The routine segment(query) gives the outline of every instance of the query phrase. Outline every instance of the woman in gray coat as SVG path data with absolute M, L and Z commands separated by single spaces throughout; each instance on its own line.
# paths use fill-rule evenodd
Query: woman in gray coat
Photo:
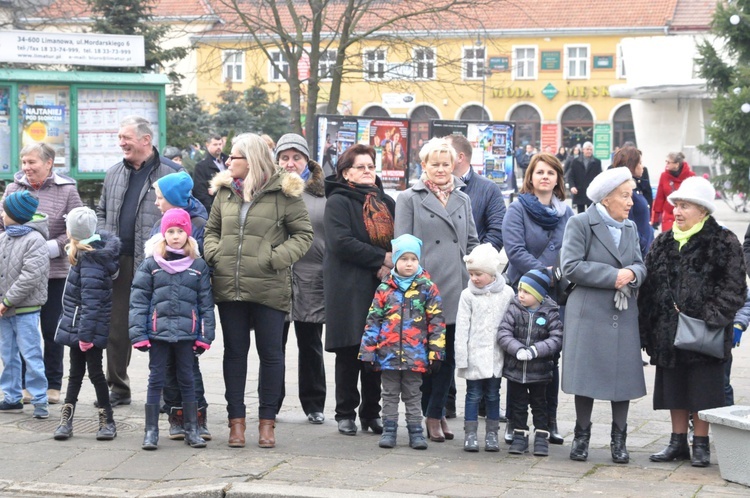
M 407 233 L 418 237 L 424 244 L 420 263 L 430 274 L 440 291 L 446 325 L 446 359 L 442 368 L 425 377 L 422 387 L 422 406 L 426 417 L 427 431 L 431 440 L 438 442 L 453 438 L 453 433 L 449 431 L 444 411 L 455 366 L 454 346 L 456 317 L 460 295 L 463 289 L 467 287 L 469 276 L 463 258 L 479 243 L 471 209 L 469 197 L 458 189 L 464 183 L 452 175 L 456 154 L 452 146 L 444 139 L 435 138 L 426 143 L 420 151 L 423 173 L 419 181 L 411 188 L 399 195 L 396 205 L 395 237 Z
M 612 407 L 611 452 L 614 463 L 626 463 L 630 460 L 625 444 L 629 401 L 644 396 L 646 392 L 640 348 L 636 294 L 646 275 L 646 269 L 642 259 L 636 227 L 628 218 L 632 203 L 633 182 L 628 168 L 615 168 L 599 174 L 590 184 L 586 194 L 596 203 L 585 212 L 571 218 L 566 227 L 561 254 L 562 271 L 569 280 L 576 285 L 567 302 L 564 327 L 562 366 L 562 391 L 575 395 L 576 425 L 570 456 L 572 460 L 585 461 L 588 456 L 588 446 L 591 433 L 591 416 L 594 399 L 610 400 Z

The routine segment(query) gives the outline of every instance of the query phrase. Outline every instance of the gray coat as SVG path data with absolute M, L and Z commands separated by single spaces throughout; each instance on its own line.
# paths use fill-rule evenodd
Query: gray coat
M 584 213 L 572 217 L 566 226 L 561 253 L 561 265 L 564 275 L 576 285 L 567 302 L 564 327 L 562 359 L 562 389 L 565 393 L 584 396 L 601 400 L 622 401 L 640 398 L 646 394 L 638 324 L 637 289 L 646 278 L 646 269 L 641 256 L 637 231 L 631 220 L 625 220 L 619 250 L 595 205 Z M 633 294 L 628 300 L 628 310 L 620 311 L 614 306 L 615 286 L 618 269 L 632 269 L 637 280 L 631 285 Z M 584 257 L 588 246 L 588 257 Z
M 451 193 L 447 205 L 443 206 L 436 196 L 428 190 L 424 183 L 420 180 L 411 188 L 400 194 L 397 199 L 394 232 L 395 237 L 408 233 L 417 237 L 423 241 L 421 266 L 427 270 L 438 287 L 443 303 L 443 313 L 447 325 L 455 324 L 459 300 L 462 290 L 467 287 L 469 276 L 463 258 L 479 243 L 471 209 L 469 197 L 457 188 L 465 185 L 458 179 L 454 178 L 455 190 Z
M 134 274 L 144 257 L 144 244 L 150 237 L 151 230 L 155 223 L 163 216 L 155 203 L 155 192 L 152 184 L 162 177 L 183 170 L 185 168 L 160 155 L 160 162 L 152 168 L 140 194 L 135 227 L 134 264 Z M 104 181 L 100 200 L 96 208 L 96 212 L 98 220 L 97 231 L 105 230 L 116 235 L 120 236 L 119 229 L 120 209 L 127 189 L 131 170 L 121 161 L 108 169 Z M 153 153 L 158 154 L 157 149 L 153 148 Z
M 9 308 L 3 316 L 7 317 L 14 316 L 17 310 L 22 311 L 31 311 L 22 309 L 40 307 L 46 303 L 48 295 L 48 285 L 50 262 L 46 241 L 48 237 L 48 218 L 46 214 L 39 213 L 24 225 L 32 228 L 31 232 L 22 236 L 10 236 L 7 231 L 0 235 L 0 298 Z

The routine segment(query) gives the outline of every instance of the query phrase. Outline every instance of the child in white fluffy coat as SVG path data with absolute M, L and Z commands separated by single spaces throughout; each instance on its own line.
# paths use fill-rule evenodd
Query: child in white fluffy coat
M 498 270 L 500 261 L 499 254 L 490 243 L 477 246 L 464 260 L 470 275 L 468 287 L 462 291 L 456 320 L 455 355 L 457 375 L 466 379 L 467 386 L 465 402 L 464 428 L 465 432 L 464 451 L 478 452 L 477 430 L 479 401 L 484 397 L 487 407 L 485 451 L 499 451 L 498 432 L 500 417 L 500 392 L 504 355 L 496 339 L 497 331 L 508 306 L 514 296 L 513 288 L 508 286 Z

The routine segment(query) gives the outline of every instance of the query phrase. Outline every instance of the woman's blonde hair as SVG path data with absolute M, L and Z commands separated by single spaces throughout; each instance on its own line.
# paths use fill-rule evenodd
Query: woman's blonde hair
M 183 248 L 185 252 L 185 256 L 191 258 L 196 259 L 201 256 L 198 248 L 197 241 L 191 236 L 189 236 L 185 245 Z M 167 247 L 166 240 L 162 236 L 154 245 L 153 254 L 158 254 L 165 259 L 168 253 L 166 247 Z
M 262 137 L 256 134 L 250 133 L 245 133 L 236 136 L 232 141 L 232 148 L 237 150 L 247 160 L 249 168 L 246 176 L 244 180 L 244 199 L 249 202 L 257 192 L 259 192 L 276 172 L 277 168 L 268 145 Z
M 68 259 L 71 265 L 76 265 L 78 261 L 78 252 L 89 252 L 95 250 L 92 246 L 88 244 L 84 244 L 70 236 L 70 233 L 68 233 L 69 243 L 65 245 L 65 250 L 68 255 Z
M 455 162 L 457 155 L 455 148 L 444 138 L 435 137 L 425 143 L 419 152 L 419 156 L 422 163 L 425 164 L 433 154 L 445 152 L 449 153 L 451 164 L 455 164 Z

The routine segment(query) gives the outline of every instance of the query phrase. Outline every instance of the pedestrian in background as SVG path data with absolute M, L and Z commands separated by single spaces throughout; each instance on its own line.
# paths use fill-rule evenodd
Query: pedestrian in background
M 611 168 L 622 167 L 626 167 L 630 172 L 636 185 L 632 194 L 632 199 L 633 205 L 629 212 L 628 218 L 634 223 L 638 232 L 641 253 L 644 258 L 649 249 L 654 238 L 654 232 L 650 223 L 651 215 L 648 201 L 643 192 L 638 187 L 638 180 L 642 177 L 644 170 L 641 151 L 632 146 L 624 146 L 615 153 Z
M 684 154 L 680 152 L 673 152 L 668 154 L 665 163 L 665 170 L 661 173 L 657 189 L 656 197 L 653 202 L 651 220 L 652 227 L 657 231 L 660 227 L 662 232 L 666 232 L 671 230 L 675 218 L 673 213 L 674 207 L 667 200 L 668 196 L 680 188 L 682 182 L 688 178 L 695 176 L 695 174 L 689 165 L 685 160 Z

